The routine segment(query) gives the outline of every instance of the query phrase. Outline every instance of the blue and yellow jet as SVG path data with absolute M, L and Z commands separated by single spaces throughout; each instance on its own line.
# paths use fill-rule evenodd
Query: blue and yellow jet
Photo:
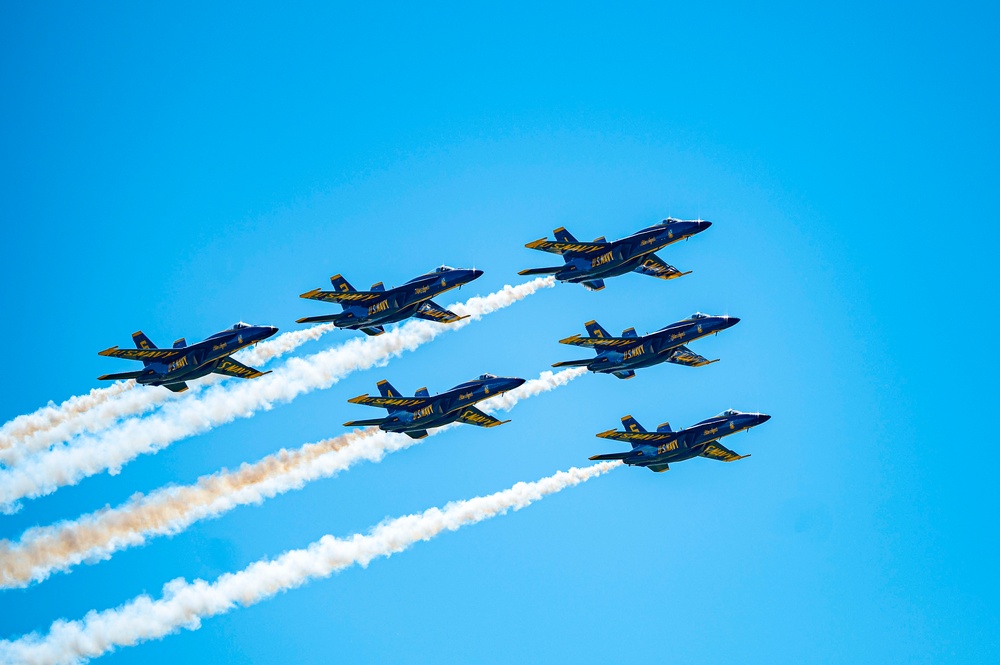
M 633 448 L 629 451 L 591 456 L 589 460 L 622 460 L 626 465 L 646 467 L 655 472 L 669 471 L 668 463 L 681 461 L 700 456 L 726 462 L 731 462 L 751 456 L 737 454 L 720 444 L 719 438 L 750 429 L 769 420 L 770 415 L 759 413 L 744 413 L 730 409 L 718 415 L 676 432 L 671 430 L 669 423 L 662 423 L 655 432 L 648 432 L 630 415 L 623 417 L 622 421 L 625 431 L 608 430 L 595 435 L 600 438 L 629 442 Z
M 443 323 L 452 323 L 467 317 L 461 317 L 433 302 L 432 298 L 477 279 L 484 272 L 474 269 L 458 269 L 442 266 L 431 272 L 417 277 L 398 287 L 386 290 L 381 282 L 374 284 L 369 291 L 357 291 L 339 274 L 329 278 L 335 291 L 324 291 L 316 289 L 300 295 L 301 298 L 341 304 L 343 311 L 338 314 L 299 318 L 296 323 L 331 322 L 339 328 L 360 330 L 369 335 L 381 335 L 384 331 L 384 325 L 413 317 Z
M 635 369 L 643 368 L 664 362 L 699 367 L 719 360 L 708 360 L 688 348 L 683 344 L 708 335 L 715 334 L 738 323 L 740 318 L 725 316 L 710 316 L 699 312 L 688 318 L 641 337 L 637 335 L 634 328 L 624 330 L 621 337 L 613 337 L 593 319 L 585 324 L 589 337 L 576 335 L 559 341 L 563 344 L 593 348 L 597 353 L 596 358 L 590 359 L 557 362 L 552 367 L 583 366 L 594 372 L 612 374 L 621 379 L 629 379 L 635 376 Z
M 596 291 L 605 288 L 604 279 L 633 272 L 667 280 L 686 275 L 691 271 L 682 272 L 662 260 L 653 253 L 671 244 L 687 239 L 711 226 L 711 222 L 700 220 L 681 220 L 668 218 L 662 222 L 621 239 L 609 242 L 600 237 L 591 242 L 580 242 L 563 227 L 554 230 L 555 242 L 543 238 L 524 245 L 528 248 L 563 255 L 565 265 L 523 270 L 520 275 L 553 274 L 557 280 L 572 283 L 579 283 L 589 290 Z
M 188 389 L 186 382 L 213 373 L 240 378 L 251 379 L 267 374 L 238 362 L 230 357 L 234 353 L 274 335 L 278 329 L 271 326 L 256 326 L 238 322 L 232 328 L 217 333 L 198 343 L 188 346 L 184 338 L 176 340 L 171 349 L 157 348 L 143 332 L 139 331 L 132 335 L 136 349 L 120 349 L 115 346 L 100 352 L 101 356 L 139 360 L 143 362 L 145 369 L 137 371 L 102 375 L 99 380 L 135 379 L 140 384 L 163 386 L 174 392 L 182 392 Z
M 386 418 L 346 422 L 344 426 L 377 426 L 386 432 L 401 432 L 414 439 L 427 437 L 427 429 L 457 422 L 484 427 L 493 427 L 510 421 L 501 421 L 474 407 L 475 403 L 504 393 L 523 384 L 524 379 L 483 374 L 477 379 L 463 383 L 445 392 L 431 397 L 426 387 L 419 389 L 413 397 L 404 397 L 385 380 L 378 382 L 380 397 L 363 395 L 350 399 L 350 403 L 386 408 L 389 412 Z

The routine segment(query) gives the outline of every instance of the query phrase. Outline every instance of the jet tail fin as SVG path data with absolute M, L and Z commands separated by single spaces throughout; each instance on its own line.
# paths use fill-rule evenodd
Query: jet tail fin
M 585 323 L 585 327 L 588 333 L 591 337 L 602 338 L 612 337 L 606 329 L 594 320 Z
M 338 274 L 331 277 L 330 281 L 335 290 L 342 292 L 349 292 L 356 291 L 342 275 Z
M 187 346 L 185 338 L 182 337 L 177 340 L 173 343 L 173 348 L 177 349 L 180 348 L 184 348 Z
M 374 284 L 370 287 L 370 292 L 384 292 L 385 288 L 383 282 L 379 282 Z
M 560 242 L 569 243 L 573 243 L 578 242 L 576 238 L 564 227 L 561 227 L 554 230 L 554 236 L 556 241 Z
M 386 380 L 380 380 L 377 385 L 380 393 L 382 397 L 401 397 L 401 393 L 396 389 Z
M 132 337 L 135 344 L 136 348 L 146 350 L 155 349 L 159 348 L 140 330 L 132 334 Z M 152 364 L 153 360 L 143 360 L 144 367 Z
M 640 424 L 637 421 L 632 415 L 627 415 L 621 418 L 621 421 L 626 431 L 636 433 L 645 433 L 647 430 Z M 642 444 L 632 441 L 633 448 Z

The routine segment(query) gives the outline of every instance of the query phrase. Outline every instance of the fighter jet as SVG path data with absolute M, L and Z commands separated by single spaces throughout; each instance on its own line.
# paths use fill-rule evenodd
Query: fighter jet
M 526 380 L 512 377 L 498 377 L 491 374 L 483 374 L 478 379 L 463 383 L 443 393 L 431 397 L 426 387 L 417 390 L 414 397 L 404 397 L 386 381 L 377 382 L 381 397 L 363 395 L 347 400 L 351 403 L 387 408 L 388 418 L 344 422 L 344 426 L 377 426 L 386 432 L 401 432 L 414 439 L 427 437 L 427 429 L 457 422 L 485 427 L 492 427 L 509 422 L 496 419 L 473 406 L 477 402 L 502 394 L 523 384 Z
M 681 461 L 700 456 L 726 462 L 731 462 L 751 456 L 737 454 L 721 445 L 718 440 L 724 436 L 750 429 L 769 420 L 771 416 L 760 413 L 744 413 L 730 409 L 718 415 L 676 432 L 671 430 L 669 423 L 660 424 L 655 433 L 646 431 L 630 414 L 621 419 L 626 431 L 609 430 L 595 435 L 600 438 L 629 442 L 633 448 L 629 451 L 591 456 L 589 460 L 621 460 L 628 465 L 646 467 L 657 473 L 669 470 L 668 463 Z
M 271 326 L 256 326 L 238 322 L 232 328 L 217 333 L 198 343 L 188 346 L 184 338 L 177 339 L 171 349 L 161 349 L 156 347 L 141 330 L 132 334 L 137 349 L 119 349 L 116 345 L 98 353 L 102 356 L 141 360 L 145 369 L 137 371 L 102 375 L 99 380 L 135 379 L 140 384 L 163 386 L 174 392 L 183 392 L 189 388 L 185 382 L 213 373 L 240 378 L 253 379 L 268 373 L 246 366 L 230 357 L 233 353 L 274 335 L 278 329 Z
M 682 272 L 662 260 L 653 253 L 671 244 L 686 239 L 711 227 L 711 222 L 700 220 L 682 220 L 667 218 L 662 222 L 644 229 L 624 238 L 609 242 L 602 236 L 591 242 L 580 242 L 562 226 L 554 231 L 555 242 L 543 238 L 524 245 L 528 248 L 563 255 L 565 265 L 523 270 L 520 275 L 553 274 L 557 280 L 572 283 L 580 283 L 589 290 L 596 291 L 605 288 L 604 279 L 632 272 L 667 280 L 686 275 L 691 271 Z
M 738 323 L 740 318 L 725 316 L 710 316 L 698 312 L 688 318 L 641 337 L 637 335 L 634 328 L 624 330 L 621 337 L 611 337 L 607 331 L 595 321 L 589 321 L 585 325 L 590 337 L 576 335 L 559 341 L 564 344 L 593 348 L 597 353 L 597 358 L 558 362 L 552 367 L 577 366 L 586 366 L 588 370 L 601 373 L 610 373 L 621 379 L 629 379 L 635 376 L 635 369 L 643 368 L 664 362 L 699 367 L 719 360 L 708 360 L 687 348 L 683 343 L 717 333 Z
M 457 269 L 442 265 L 433 271 L 415 278 L 398 287 L 386 290 L 381 282 L 374 284 L 369 291 L 357 291 L 339 274 L 329 278 L 335 291 L 324 291 L 317 289 L 301 294 L 301 298 L 341 304 L 343 311 L 337 314 L 299 318 L 296 323 L 331 322 L 339 328 L 360 330 L 369 335 L 381 335 L 384 331 L 384 325 L 413 317 L 443 323 L 452 323 L 468 317 L 461 317 L 433 302 L 432 298 L 477 279 L 484 272 L 474 269 Z

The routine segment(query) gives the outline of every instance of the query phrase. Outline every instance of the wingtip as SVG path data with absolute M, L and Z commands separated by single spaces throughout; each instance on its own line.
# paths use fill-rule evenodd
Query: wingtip
M 108 356 L 119 348 L 116 344 L 115 346 L 110 347 L 102 351 L 98 352 L 98 355 L 104 356 Z
M 365 399 L 369 397 L 367 394 L 362 394 L 348 400 L 349 403 L 362 403 Z
M 547 239 L 543 237 L 525 244 L 525 247 L 533 249 L 538 247 L 542 243 L 547 242 Z
M 318 288 L 314 289 L 299 295 L 300 298 L 309 298 L 322 291 Z
M 594 436 L 601 438 L 612 438 L 608 435 L 612 434 L 617 433 L 617 430 L 613 429 L 609 429 L 599 433 Z

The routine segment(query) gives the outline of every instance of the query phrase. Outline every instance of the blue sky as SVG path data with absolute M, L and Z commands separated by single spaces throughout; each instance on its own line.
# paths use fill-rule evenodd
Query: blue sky
M 994 317 L 998 127 L 996 8 L 985 4 L 854 4 L 820 7 L 785 5 L 554 5 L 378 7 L 229 5 L 224 7 L 6 6 L 0 9 L 0 215 L 3 221 L 0 281 L 7 347 L 1 421 L 96 387 L 95 376 L 128 367 L 95 354 L 141 328 L 157 343 L 205 337 L 241 319 L 295 330 L 294 320 L 321 309 L 296 297 L 340 271 L 356 286 L 398 284 L 441 263 L 485 269 L 485 276 L 442 304 L 523 280 L 515 272 L 548 261 L 522 245 L 564 225 L 580 238 L 620 237 L 669 215 L 713 220 L 708 232 L 661 255 L 692 275 L 667 283 L 630 274 L 596 294 L 568 284 L 547 290 L 390 363 L 256 416 L 190 439 L 0 517 L 2 538 L 164 486 L 342 432 L 342 421 L 373 415 L 345 402 L 386 377 L 406 393 L 424 385 L 437 392 L 485 371 L 529 377 L 576 352 L 556 343 L 594 317 L 610 330 L 653 330 L 698 310 L 742 317 L 740 325 L 693 348 L 722 362 L 704 368 L 656 367 L 628 382 L 592 375 L 518 405 L 502 429 L 461 428 L 343 474 L 22 590 L 0 594 L 0 637 L 12 637 L 158 590 L 174 576 L 211 578 L 329 534 L 350 535 L 389 517 L 496 490 L 578 464 L 609 446 L 593 437 L 629 412 L 649 427 L 666 420 L 683 427 L 729 407 L 771 413 L 770 423 L 726 443 L 753 458 L 731 465 L 693 459 L 661 475 L 625 468 L 513 514 L 418 545 L 413 550 L 205 622 L 201 629 L 117 652 L 107 662 L 338 660 L 345 662 L 673 661 L 678 662 L 969 662 L 997 660 L 997 491 L 991 459 L 996 372 Z M 340 331 L 301 349 L 306 354 L 356 335 Z

